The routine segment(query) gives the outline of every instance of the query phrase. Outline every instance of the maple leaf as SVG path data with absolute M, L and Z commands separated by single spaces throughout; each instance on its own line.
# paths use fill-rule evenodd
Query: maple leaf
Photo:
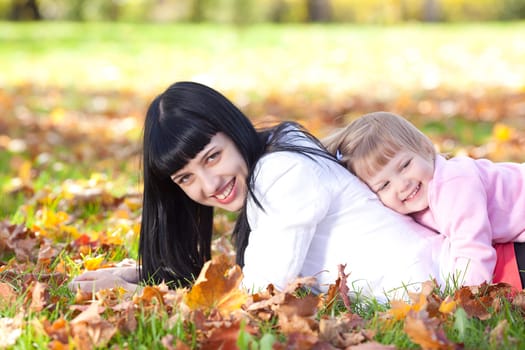
M 425 310 L 418 312 L 412 310 L 407 315 L 404 326 L 404 331 L 414 343 L 420 345 L 423 350 L 444 350 L 455 349 L 456 345 L 447 339 L 440 323 L 439 319 L 428 317 L 428 312 Z
M 369 337 L 362 329 L 366 325 L 363 319 L 357 315 L 353 314 L 345 314 L 344 316 L 338 318 L 325 316 L 320 319 L 319 326 L 319 336 L 320 340 L 326 341 L 338 348 L 346 348 L 350 346 L 356 345 L 372 338 L 372 336 Z
M 228 258 L 224 255 L 219 255 L 205 263 L 195 283 L 189 292 L 185 295 L 184 300 L 185 304 L 192 310 L 201 309 L 208 311 L 215 309 L 224 314 L 234 311 L 240 310 L 240 308 L 248 299 L 248 295 L 239 289 L 242 278 L 242 272 L 238 265 L 231 266 Z
M 113 336 L 117 330 L 116 326 L 109 322 L 101 318 L 100 314 L 105 308 L 101 307 L 99 303 L 95 302 L 90 305 L 87 309 L 82 312 L 70 322 L 72 329 L 73 338 L 76 346 L 81 349 L 90 349 L 94 347 L 103 347 Z
M 4 282 L 0 282 L 0 304 L 8 304 L 12 303 L 16 300 L 17 296 L 14 289 L 13 288 L 10 284 Z
M 490 308 L 492 307 L 496 312 L 500 306 L 500 298 L 508 297 L 511 293 L 512 288 L 508 284 L 500 283 L 492 285 L 488 285 L 487 283 L 483 283 L 482 285 L 476 286 L 463 287 L 456 291 L 454 295 L 454 299 L 457 303 L 457 305 L 462 307 L 470 317 L 476 317 L 482 320 L 488 319 L 492 316 Z
M 35 312 L 38 312 L 43 310 L 45 306 L 46 302 L 46 291 L 48 286 L 44 283 L 36 282 L 33 286 L 32 284 L 31 300 L 30 309 Z
M 241 328 L 241 323 L 238 321 L 231 324 L 223 323 L 211 329 L 208 333 L 207 337 L 201 342 L 200 347 L 201 350 L 214 350 L 218 349 L 227 350 L 238 350 L 237 342 Z

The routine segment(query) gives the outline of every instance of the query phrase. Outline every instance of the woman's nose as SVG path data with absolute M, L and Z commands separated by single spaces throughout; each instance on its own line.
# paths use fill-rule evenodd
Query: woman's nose
M 202 173 L 201 182 L 202 190 L 203 192 L 206 197 L 210 197 L 216 193 L 219 187 L 220 182 L 220 178 L 212 173 L 207 172 L 203 174 Z

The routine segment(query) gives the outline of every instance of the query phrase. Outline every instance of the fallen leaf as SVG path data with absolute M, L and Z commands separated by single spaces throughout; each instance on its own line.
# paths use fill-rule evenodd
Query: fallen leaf
M 241 306 L 248 300 L 247 294 L 241 291 L 239 287 L 242 279 L 242 272 L 238 265 L 231 266 L 228 258 L 224 255 L 220 255 L 207 262 L 206 262 L 192 288 L 184 297 L 184 301 L 191 310 L 201 309 L 209 311 L 215 309 L 224 314 L 228 314 L 231 312 L 240 310 Z
M 446 337 L 439 320 L 435 318 L 429 318 L 426 310 L 419 311 L 421 312 L 410 311 L 405 319 L 404 330 L 411 340 L 420 346 L 424 350 L 444 350 L 455 349 L 455 344 L 448 340 Z

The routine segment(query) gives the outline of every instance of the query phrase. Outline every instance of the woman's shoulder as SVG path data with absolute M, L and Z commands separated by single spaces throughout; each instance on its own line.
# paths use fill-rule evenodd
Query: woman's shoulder
M 278 151 L 269 153 L 260 158 L 255 168 L 254 176 L 255 182 L 266 182 L 272 179 L 287 178 L 298 177 L 302 178 L 312 176 L 312 174 L 318 174 L 320 166 L 319 161 L 316 156 L 307 156 L 296 152 L 288 151 Z

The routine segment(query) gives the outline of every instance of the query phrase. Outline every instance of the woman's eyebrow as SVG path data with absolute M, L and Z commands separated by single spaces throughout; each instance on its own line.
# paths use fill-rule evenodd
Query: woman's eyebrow
M 204 163 L 209 156 L 214 152 L 217 146 L 216 145 L 212 145 L 206 150 L 205 151 L 200 157 L 199 161 L 200 163 Z

